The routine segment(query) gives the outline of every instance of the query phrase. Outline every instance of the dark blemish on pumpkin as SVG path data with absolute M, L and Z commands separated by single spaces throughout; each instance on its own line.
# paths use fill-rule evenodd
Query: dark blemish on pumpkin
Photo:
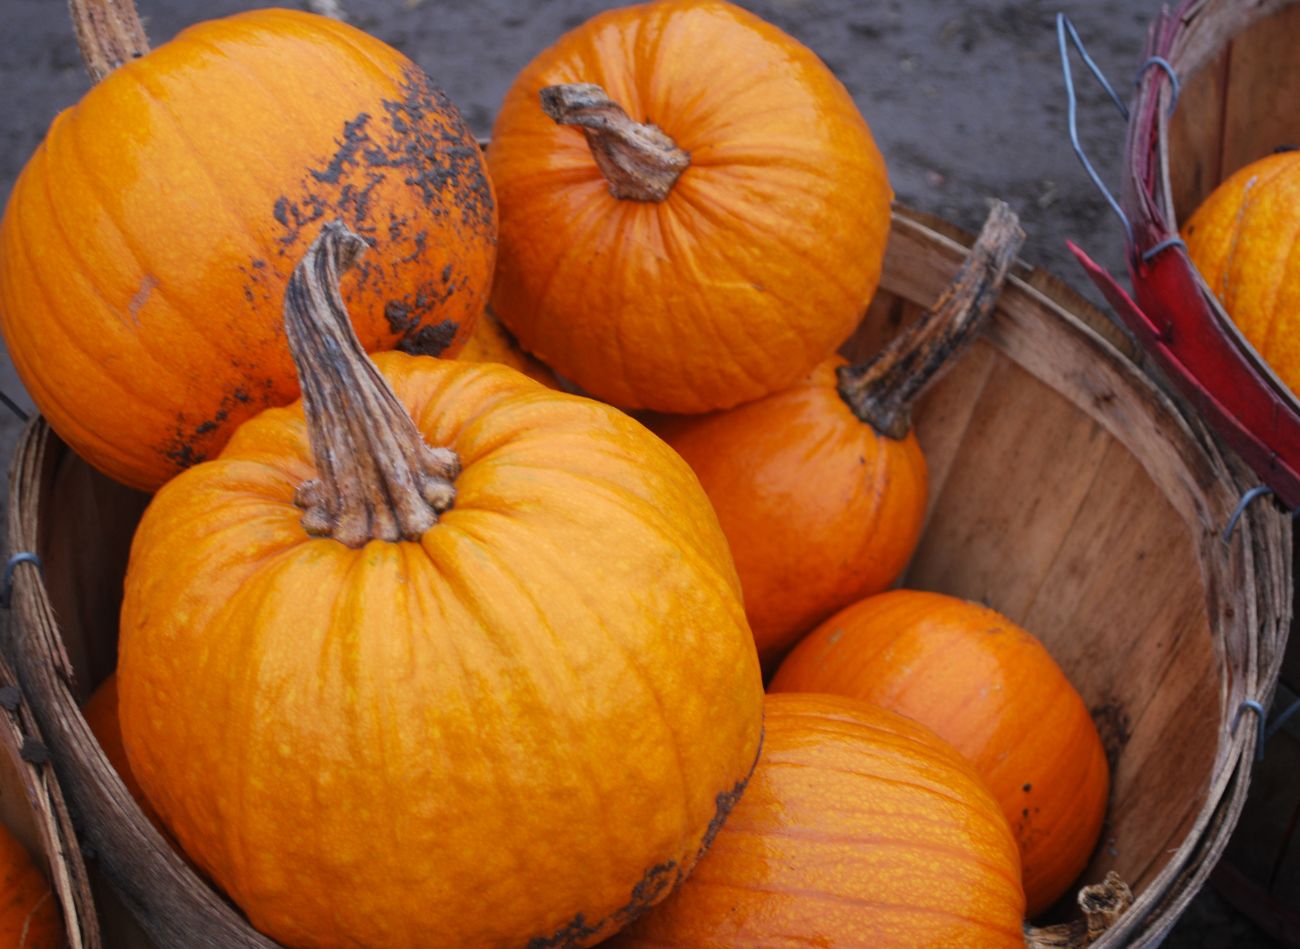
M 1022 790 L 1027 793 L 1032 790 L 1032 783 L 1024 783 Z
M 593 928 L 586 923 L 584 914 L 578 913 L 572 920 L 549 937 L 533 937 L 526 945 L 526 949 L 570 949 L 578 946 L 583 942 L 600 931 L 599 926 Z
M 444 284 L 448 284 L 450 282 L 452 274 L 452 263 L 447 263 L 444 267 L 441 274 L 441 279 Z
M 436 325 L 423 327 L 407 334 L 398 344 L 397 349 L 412 355 L 439 356 L 451 345 L 460 324 L 451 320 L 445 320 Z
M 196 427 L 195 434 L 200 436 L 205 435 L 215 430 L 218 426 L 217 422 L 213 421 L 207 421 Z
M 858 460 L 860 466 L 865 466 L 865 457 L 860 455 Z
M 1026 818 L 1026 819 L 1030 816 L 1030 812 L 1028 808 L 1024 808 L 1022 811 L 1022 817 Z
M 1119 756 L 1131 737 L 1131 718 L 1118 703 L 1104 703 L 1090 709 L 1090 714 L 1096 726 L 1107 756 L 1108 763 L 1112 771 L 1116 769 Z
M 139 325 L 139 312 L 151 295 L 153 290 L 159 286 L 160 282 L 156 276 L 146 273 L 143 278 L 139 288 L 129 301 L 128 308 L 132 321 Z
M 17 710 L 21 701 L 21 694 L 18 688 L 11 685 L 0 687 L 0 706 L 9 712 L 13 712 Z
M 346 167 L 350 164 L 355 166 L 358 162 L 357 155 L 371 140 L 365 128 L 371 116 L 367 113 L 363 112 L 344 124 L 342 141 L 336 141 L 338 148 L 325 169 L 308 171 L 312 177 L 319 182 L 333 185 L 338 184 Z
M 405 257 L 401 258 L 399 262 L 404 264 L 413 262 L 422 257 L 427 249 L 427 239 L 428 235 L 427 231 L 422 231 L 414 237 L 414 248 L 412 252 Z M 450 268 L 450 265 L 444 269 L 444 282 L 447 280 L 445 275 Z
M 25 761 L 32 764 L 41 765 L 48 763 L 51 757 L 49 749 L 43 742 L 31 736 L 25 736 L 20 749 L 20 757 Z
M 242 403 L 247 403 L 251 400 L 249 394 L 241 388 L 233 391 L 233 397 L 238 401 Z
M 410 315 L 410 308 L 401 301 L 389 301 L 385 308 L 385 318 L 392 332 L 397 333 L 402 333 L 411 328 L 414 322 Z
M 195 451 L 191 445 L 182 441 L 178 441 L 162 453 L 166 458 L 175 464 L 178 469 L 186 469 L 207 459 L 204 455 Z

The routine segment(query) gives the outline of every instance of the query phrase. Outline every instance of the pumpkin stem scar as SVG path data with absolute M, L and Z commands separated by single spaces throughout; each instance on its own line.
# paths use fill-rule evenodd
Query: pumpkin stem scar
M 69 0 L 72 23 L 82 58 L 92 82 L 98 82 L 123 63 L 144 56 L 150 49 L 147 37 L 132 0 Z
M 1076 899 L 1086 918 L 1067 923 L 1041 927 L 1025 926 L 1024 937 L 1027 949 L 1083 949 L 1097 941 L 1114 925 L 1133 903 L 1133 895 L 1129 886 L 1112 869 L 1102 883 L 1083 887 Z
M 995 199 L 979 236 L 958 273 L 932 308 L 888 343 L 882 351 L 863 364 L 838 368 L 838 392 L 857 417 L 881 434 L 901 441 L 911 430 L 910 410 L 916 399 L 974 339 L 976 332 L 993 310 L 1009 268 L 1025 238 L 1015 213 L 1003 202 Z
M 299 378 L 312 455 L 321 478 L 298 486 L 294 501 L 304 512 L 301 524 L 312 536 L 327 536 L 356 549 L 375 539 L 393 542 L 419 539 L 455 501 L 454 479 L 460 470 L 460 460 L 453 450 L 428 446 L 405 408 L 365 352 L 357 338 L 338 288 L 340 274 L 355 262 L 368 245 L 338 220 L 327 223 L 294 271 L 286 291 L 284 309 L 286 335 Z
M 583 130 L 596 163 L 607 181 L 610 192 L 618 199 L 648 202 L 662 202 L 691 161 L 691 155 L 681 148 L 661 129 L 650 123 L 636 123 L 599 85 L 582 83 L 549 86 L 540 90 L 541 108 L 557 124 L 578 126 Z

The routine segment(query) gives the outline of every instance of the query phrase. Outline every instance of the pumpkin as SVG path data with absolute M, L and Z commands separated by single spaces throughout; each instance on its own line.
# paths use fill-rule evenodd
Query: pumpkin
M 1192 214 L 1182 231 L 1191 260 L 1244 337 L 1293 393 L 1300 393 L 1300 325 L 1295 314 L 1300 313 L 1300 259 L 1293 253 L 1300 235 L 1300 151 L 1276 153 L 1244 166 L 1222 182 Z
M 560 384 L 551 370 L 541 362 L 522 350 L 517 342 L 499 322 L 492 310 L 488 307 L 480 317 L 458 358 L 468 362 L 492 362 L 508 366 L 551 388 L 560 389 Z
M 1017 850 L 1000 810 L 968 763 L 925 728 L 898 715 L 839 696 L 771 695 L 766 701 L 764 747 L 750 785 L 708 853 L 680 890 L 610 943 L 617 949 L 728 949 L 745 946 L 871 947 L 878 949 L 1022 947 L 1022 901 Z
M 168 833 L 150 804 L 133 773 L 127 758 L 121 732 L 118 710 L 118 694 L 117 677 L 115 673 L 108 676 L 95 690 L 82 708 L 85 719 L 106 757 L 121 779 L 128 792 L 144 814 L 163 834 Z
M 628 408 L 692 413 L 728 407 L 790 385 L 834 350 L 856 326 L 879 281 L 889 224 L 890 189 L 883 160 L 851 96 L 815 54 L 772 25 L 722 0 L 672 0 L 606 11 L 571 31 L 531 62 L 513 81 L 498 114 L 487 159 L 501 205 L 499 261 L 492 299 L 496 313 L 527 350 L 595 396 Z
M 56 901 L 49 884 L 25 847 L 8 828 L 0 824 L 0 946 L 28 949 L 54 949 L 64 945 L 63 930 Z
M 241 426 L 219 458 L 181 474 L 154 497 L 134 537 L 125 584 L 118 672 L 122 731 L 132 770 L 174 837 L 264 933 L 289 946 L 425 946 L 431 937 L 448 946 L 587 946 L 611 934 L 688 873 L 738 797 L 754 764 L 761 732 L 762 684 L 726 542 L 690 468 L 638 423 L 600 402 L 551 391 L 506 367 L 386 353 L 369 362 L 351 334 L 335 281 L 361 245 L 356 236 L 332 224 L 305 259 L 286 296 L 286 331 L 302 374 L 305 405 L 267 411 Z
M 990 608 L 938 593 L 896 590 L 860 601 L 835 615 L 805 637 L 784 660 L 770 684 L 773 691 L 832 693 L 855 697 L 896 711 L 928 726 L 969 759 L 987 783 L 1015 833 L 1020 850 L 1028 912 L 1034 916 L 1055 902 L 1084 868 L 1098 838 L 1107 806 L 1109 775 L 1106 753 L 1085 703 L 1039 640 Z
M 495 256 L 496 207 L 479 148 L 454 106 L 413 63 L 384 43 L 330 18 L 286 10 L 259 10 L 200 24 L 109 73 L 74 106 L 58 116 L 17 180 L 0 224 L 0 327 L 21 380 L 56 433 L 99 470 L 135 488 L 151 490 L 190 464 L 215 456 L 238 424 L 267 406 L 290 403 L 299 392 L 278 319 L 286 280 L 322 222 L 340 216 L 375 248 L 343 288 L 364 347 L 450 355 L 459 349 L 486 302 Z M 99 18 L 130 4 L 100 8 Z
M 972 255 L 943 301 L 869 363 L 854 368 L 837 356 L 828 357 L 795 385 L 738 407 L 701 416 L 658 419 L 652 426 L 693 468 L 714 505 L 733 552 L 741 580 L 747 612 L 762 659 L 771 664 L 804 632 L 838 609 L 862 597 L 888 588 L 904 570 L 920 537 L 928 498 L 925 460 L 910 425 L 909 406 L 969 338 L 992 307 L 1005 272 L 1022 238 L 1011 209 L 999 203 Z

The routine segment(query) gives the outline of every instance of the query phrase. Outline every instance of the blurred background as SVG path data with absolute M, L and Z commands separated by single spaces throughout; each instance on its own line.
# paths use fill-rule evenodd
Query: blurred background
M 1147 26 L 1159 6 L 1154 0 L 874 0 L 742 0 L 742 5 L 785 29 L 819 54 L 853 94 L 886 159 L 897 200 L 977 231 L 992 195 L 1007 200 L 1019 214 L 1029 236 L 1022 257 L 1054 273 L 1100 304 L 1100 299 L 1065 246 L 1072 239 L 1117 274 L 1125 273 L 1120 223 L 1082 169 L 1069 144 L 1055 17 L 1061 11 L 1071 18 L 1096 61 L 1126 99 L 1139 64 Z M 518 69 L 561 33 L 613 4 L 594 0 L 475 0 L 283 0 L 283 4 L 341 16 L 395 46 L 423 67 L 456 103 L 477 135 L 488 136 L 501 98 Z M 66 5 L 52 0 L 0 0 L 0 205 L 56 112 L 74 103 L 89 86 L 69 25 Z M 1080 138 L 1105 182 L 1117 186 L 1125 123 L 1076 58 L 1072 61 L 1079 90 Z M 1275 945 L 1208 891 L 1194 903 L 1165 945 L 1219 949 Z M 160 44 L 192 22 L 267 4 L 253 0 L 136 0 L 153 45 Z M 0 361 L 0 389 L 29 412 L 31 405 L 5 353 Z M 6 472 L 20 420 L 0 407 L 0 463 Z

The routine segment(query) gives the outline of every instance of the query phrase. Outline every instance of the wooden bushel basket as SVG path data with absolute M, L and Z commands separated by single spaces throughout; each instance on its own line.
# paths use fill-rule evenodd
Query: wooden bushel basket
M 1133 887 L 1135 902 L 1093 946 L 1139 946 L 1157 943 L 1209 873 L 1236 821 L 1248 783 L 1258 724 L 1245 702 L 1269 702 L 1291 607 L 1289 519 L 1268 504 L 1248 509 L 1227 541 L 1222 534 L 1242 492 L 1243 480 L 1197 425 L 1188 423 L 1122 353 L 1082 322 L 1105 320 L 1052 279 L 1021 267 L 1009 281 L 986 334 L 925 399 L 915 418 L 931 470 L 932 500 L 927 530 L 905 582 L 987 602 L 1040 636 L 1083 694 L 1100 726 L 1113 762 L 1113 796 L 1101 843 L 1080 884 L 1098 882 L 1112 869 Z M 40 555 L 44 568 L 20 567 L 15 579 L 14 661 L 62 786 L 81 822 L 83 846 L 135 916 L 144 934 L 106 933 L 109 946 L 269 946 L 176 858 L 134 805 L 88 733 L 77 707 L 112 667 L 120 591 L 131 531 L 146 499 L 96 475 L 37 419 L 17 447 L 8 546 Z M 848 352 L 859 357 L 938 297 L 967 251 L 942 225 L 901 211 L 895 219 L 881 293 Z M 82 856 L 73 846 L 62 855 L 74 865 Z

